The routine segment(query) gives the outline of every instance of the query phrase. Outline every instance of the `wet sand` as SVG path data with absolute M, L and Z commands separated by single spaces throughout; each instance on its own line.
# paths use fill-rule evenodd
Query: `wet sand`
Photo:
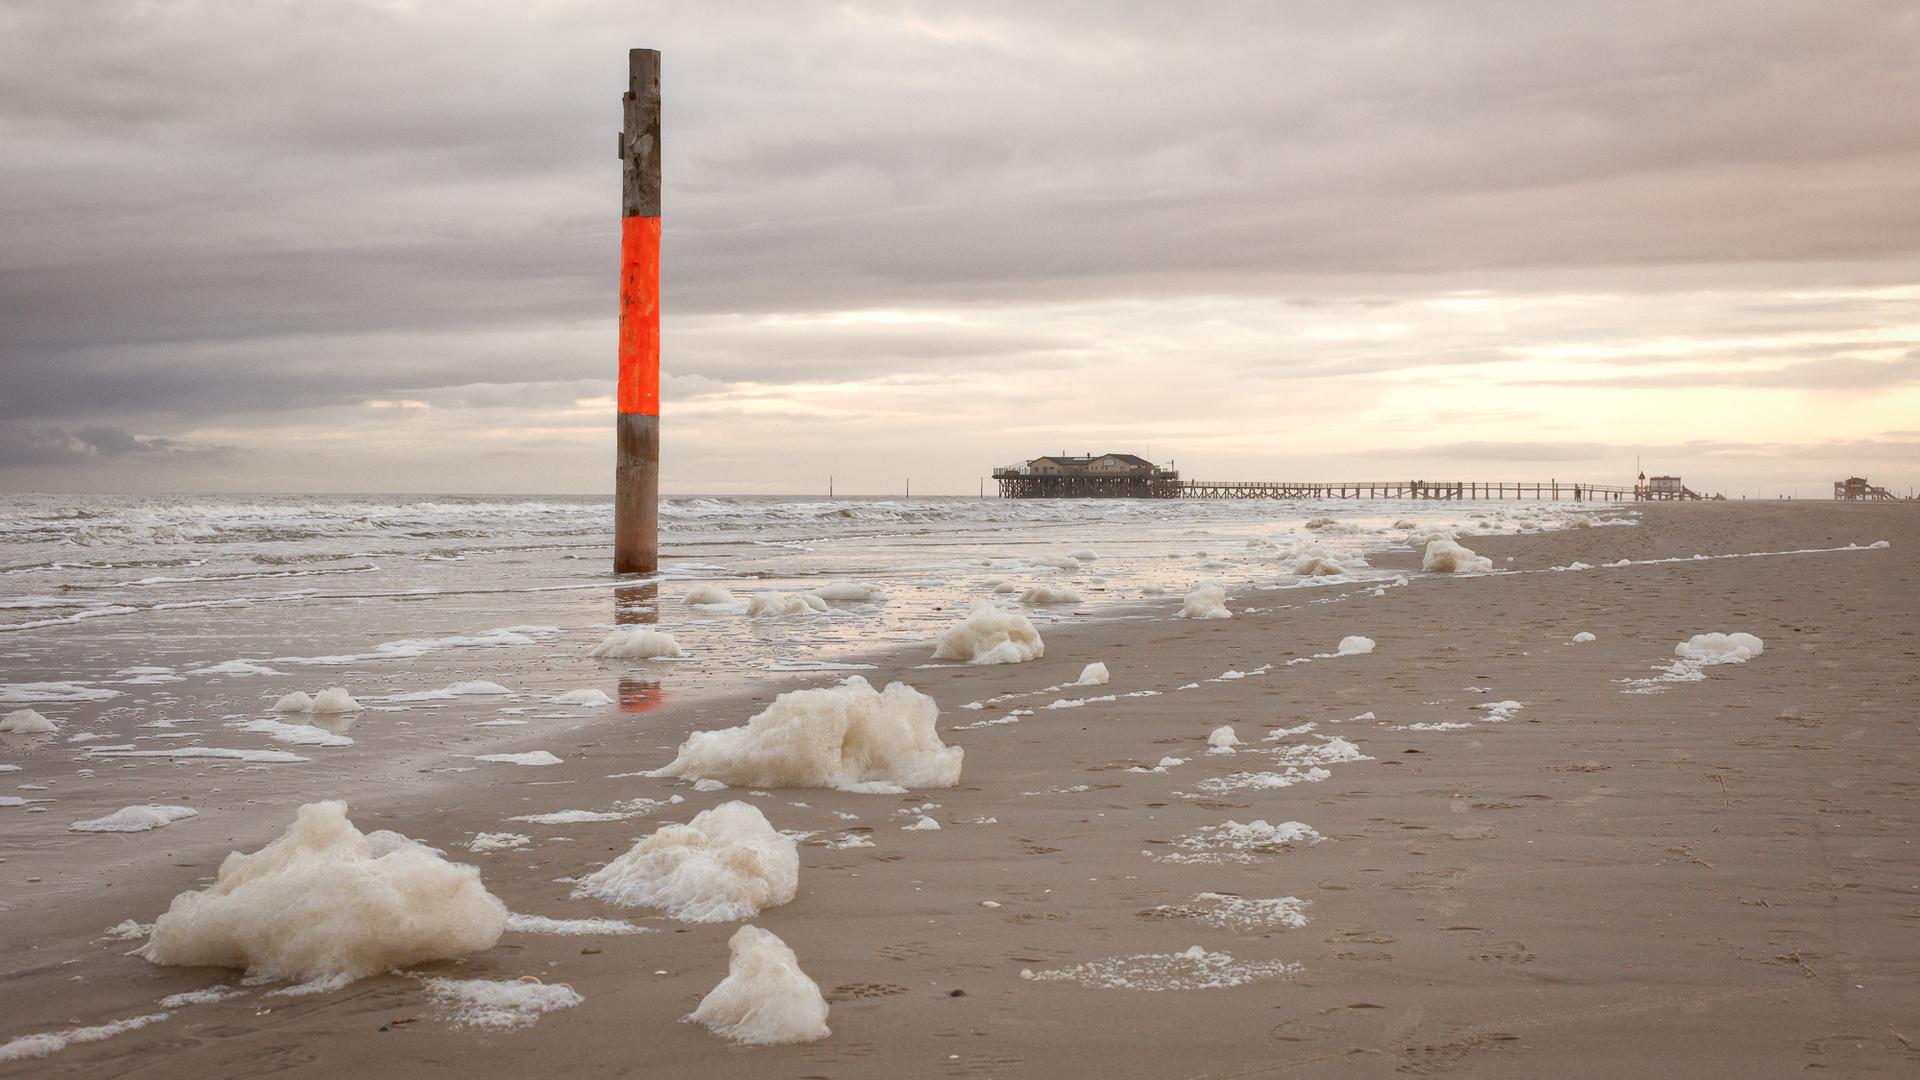
M 360 799 L 351 815 L 363 829 L 394 828 L 477 864 L 512 911 L 559 917 L 624 916 L 660 932 L 593 939 L 509 933 L 494 950 L 416 973 L 569 982 L 587 1001 L 513 1033 L 454 1030 L 410 976 L 368 978 L 327 996 L 242 998 L 175 1009 L 165 1022 L 0 1069 L 0 1075 L 187 1076 L 488 1075 L 806 1077 L 993 1076 L 1202 1077 L 1456 1072 L 1473 1076 L 1784 1075 L 1815 1067 L 1896 1074 L 1920 1067 L 1920 856 L 1917 851 L 1920 577 L 1912 506 L 1730 504 L 1645 506 L 1644 526 L 1466 540 L 1515 575 L 1415 578 L 1407 588 L 1236 591 L 1232 621 L 1112 620 L 1046 630 L 1047 658 L 1024 665 L 927 669 L 924 645 L 873 658 L 872 682 L 901 678 L 937 698 L 945 737 L 968 749 L 961 787 L 895 797 L 809 790 L 698 792 L 678 781 L 608 776 L 659 767 L 689 730 L 739 724 L 759 706 L 750 695 L 666 705 L 585 729 L 557 767 L 467 772 L 436 788 Z M 831 1038 L 803 1046 L 738 1049 L 679 1019 L 725 974 L 730 924 L 688 926 L 568 895 L 569 884 L 656 827 L 735 796 L 753 801 L 783 830 L 871 829 L 872 848 L 803 846 L 799 896 L 754 921 L 783 937 L 832 1002 Z M 124 917 L 147 921 L 213 869 L 226 846 L 252 851 L 287 824 L 284 807 L 224 819 L 231 845 L 149 833 L 102 843 L 169 844 L 177 859 L 52 901 L 10 899 L 5 921 L 5 1038 L 153 1013 L 160 997 L 233 979 L 219 970 L 157 968 L 98 936 Z M 1219 989 L 1132 991 L 1021 977 L 1107 959 L 1182 952 L 1195 944 L 1244 964 L 1298 964 L 1290 974 Z M 1338 734 L 1368 756 L 1284 789 L 1183 798 L 1208 778 L 1274 767 L 1259 754 L 1205 755 L 1207 732 L 1230 723 L 1245 742 L 1312 721 L 1289 745 Z M 1303 821 L 1326 838 L 1236 863 L 1162 862 L 1184 837 L 1228 820 Z M 1693 633 L 1747 631 L 1766 640 L 1763 656 L 1651 694 L 1622 693 Z M 1205 892 L 1308 901 L 1302 928 L 1220 929 L 1166 910 Z M 506 818 L 675 794 L 687 803 L 628 821 L 539 826 Z M 954 730 L 1007 712 L 958 705 L 1070 681 L 1097 659 L 1113 682 L 1005 702 L 1037 711 L 1013 724 Z M 472 834 L 509 830 L 534 838 L 521 851 L 468 855 Z M 1885 538 L 1893 548 L 1694 561 L 1701 556 L 1866 544 Z M 1373 653 L 1300 663 L 1352 633 L 1375 639 Z M 1160 694 L 1044 711 L 1051 700 L 1148 690 Z M 1555 573 L 1550 566 L 1677 557 L 1688 561 Z M 1524 704 L 1508 722 L 1488 723 L 1477 706 L 1508 699 Z M 1163 775 L 1127 772 L 1165 756 L 1191 758 Z M 927 802 L 941 831 L 903 831 Z M 1402 730 L 1402 725 L 1463 722 L 1466 730 Z M 1269 663 L 1268 674 L 1209 682 Z

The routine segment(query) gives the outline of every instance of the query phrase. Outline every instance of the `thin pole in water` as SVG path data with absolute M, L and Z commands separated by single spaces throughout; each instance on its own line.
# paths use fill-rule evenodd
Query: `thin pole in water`
M 623 163 L 614 560 L 615 573 L 653 573 L 658 565 L 659 370 L 659 287 L 661 218 L 660 119 L 660 52 L 633 48 L 629 53 L 629 86 L 622 99 L 624 127 L 619 140 L 619 154 Z

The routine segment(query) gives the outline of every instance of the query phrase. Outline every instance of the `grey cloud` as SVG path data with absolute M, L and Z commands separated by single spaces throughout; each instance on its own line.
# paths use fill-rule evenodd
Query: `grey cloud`
M 37 426 L 15 423 L 0 423 L 0 467 L 36 465 L 64 466 L 85 465 L 137 455 L 223 457 L 232 453 L 231 447 L 189 444 L 166 438 L 135 435 L 120 427 L 94 426 L 72 429 L 56 426 Z

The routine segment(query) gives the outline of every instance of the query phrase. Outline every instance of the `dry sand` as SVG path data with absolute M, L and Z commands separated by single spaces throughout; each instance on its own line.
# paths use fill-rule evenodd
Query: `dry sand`
M 568 982 L 586 1001 L 509 1034 L 453 1030 L 412 976 L 378 976 L 314 998 L 249 996 L 175 1009 L 166 1022 L 1 1069 L 0 1075 L 156 1076 L 1019 1077 L 1383 1076 L 1409 1072 L 1483 1076 L 1795 1076 L 1812 1067 L 1907 1076 L 1920 1068 L 1920 924 L 1918 543 L 1912 506 L 1732 504 L 1645 506 L 1644 526 L 1469 540 L 1500 567 L 1541 572 L 1468 579 L 1424 576 L 1379 597 L 1353 587 L 1239 594 L 1233 606 L 1271 609 L 1226 621 L 1114 620 L 1048 632 L 1046 659 L 1022 665 L 922 669 L 924 649 L 881 656 L 870 680 L 905 679 L 939 700 L 944 735 L 968 750 L 960 788 L 893 797 L 810 790 L 697 792 L 679 781 L 605 777 L 662 766 L 688 730 L 744 722 L 754 700 L 687 703 L 601 725 L 557 767 L 474 772 L 436 793 L 354 806 L 361 827 L 398 829 L 475 862 L 511 910 L 555 917 L 626 916 L 660 933 L 571 939 L 510 932 L 498 948 L 418 974 Z M 725 975 L 732 924 L 687 926 L 568 896 L 568 885 L 656 826 L 734 797 L 751 799 L 782 829 L 871 828 L 872 848 L 803 847 L 799 897 L 754 921 L 784 938 L 832 1002 L 831 1037 L 805 1046 L 741 1049 L 679 1020 Z M 98 934 L 124 917 L 150 920 L 218 861 L 211 849 L 60 904 L 16 903 L 4 917 L 4 1038 L 155 1012 L 160 997 L 233 979 L 224 972 L 151 967 Z M 1230 722 L 1245 743 L 1304 722 L 1351 741 L 1372 760 L 1332 765 L 1327 780 L 1208 798 L 1181 797 L 1207 778 L 1260 767 L 1258 755 L 1205 756 L 1207 733 Z M 1223 989 L 1121 991 L 1021 975 L 1197 946 L 1255 965 L 1298 964 L 1293 973 Z M 1303 821 L 1327 838 L 1237 865 L 1158 862 L 1180 836 L 1229 820 Z M 1766 640 L 1765 655 L 1650 694 L 1622 693 L 1691 634 L 1745 630 Z M 1152 910 L 1207 892 L 1307 900 L 1305 927 L 1234 930 Z M 956 732 L 1007 710 L 962 711 L 959 704 L 1069 681 L 1095 659 L 1112 669 L 1112 684 L 1008 701 L 1030 709 L 1062 697 L 1162 691 Z M 672 794 L 688 801 L 645 818 L 552 827 L 506 817 Z M 1523 702 L 1513 720 L 1448 731 L 1397 730 L 1395 725 L 1474 721 L 1477 704 Z M 520 851 L 465 855 L 471 834 L 508 830 L 534 838 Z M 1288 666 L 1352 633 L 1375 639 L 1373 653 Z M 1893 548 L 1694 561 L 1689 556 L 1827 548 L 1885 539 Z M 1689 561 L 1554 573 L 1549 566 L 1665 557 Z M 231 846 L 252 850 L 285 824 L 265 818 Z M 1193 759 L 1163 774 L 1129 773 L 1166 755 Z M 902 831 L 926 802 L 941 831 Z M 1266 664 L 1270 673 L 1217 683 L 1209 678 Z

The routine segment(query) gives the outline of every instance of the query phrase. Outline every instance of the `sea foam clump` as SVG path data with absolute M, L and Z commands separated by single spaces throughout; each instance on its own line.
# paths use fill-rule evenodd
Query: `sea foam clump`
M 1110 680 L 1110 672 L 1103 662 L 1094 662 L 1086 665 L 1077 681 L 1071 685 L 1100 685 L 1107 684 Z
M 1223 725 L 1213 730 L 1208 737 L 1209 754 L 1233 754 L 1237 752 L 1233 748 L 1243 744 L 1231 725 Z
M 71 823 L 68 831 L 81 832 L 126 833 L 147 831 L 166 826 L 174 821 L 199 815 L 197 810 L 187 807 L 154 804 L 150 805 L 127 807 L 101 818 Z
M 748 600 L 746 614 L 752 617 L 760 617 L 818 613 L 828 611 L 828 605 L 823 598 L 807 594 L 787 595 L 776 592 L 759 592 L 751 595 Z
M 1141 917 L 1160 919 L 1190 918 L 1214 927 L 1250 931 L 1275 927 L 1297 929 L 1305 926 L 1308 920 L 1304 910 L 1310 903 L 1291 896 L 1268 899 L 1247 898 L 1232 894 L 1205 892 L 1196 895 L 1186 904 L 1157 906 L 1140 912 Z
M 270 711 L 282 713 L 326 713 L 331 714 L 363 711 L 363 707 L 343 687 L 332 687 L 312 697 L 303 692 L 297 691 L 281 696 L 272 707 Z
M 958 784 L 964 750 L 944 745 L 936 732 L 938 708 L 932 698 L 898 681 L 877 692 L 860 676 L 851 676 L 838 686 L 786 692 L 744 726 L 690 734 L 671 764 L 648 775 L 712 780 L 749 787 L 827 787 L 856 792 L 900 792 L 913 787 L 951 787 Z
M 590 652 L 590 656 L 598 658 L 629 659 L 649 659 L 661 657 L 680 657 L 683 653 L 677 641 L 671 634 L 642 627 L 636 627 L 623 630 L 616 630 Z
M 776 831 L 757 807 L 736 799 L 695 815 L 690 824 L 665 824 L 614 861 L 580 881 L 574 895 L 595 897 L 619 905 L 663 908 L 671 917 L 690 922 L 719 922 L 751 918 L 764 908 L 791 902 L 797 888 L 799 865 L 796 841 Z
M 613 699 L 603 691 L 596 688 L 588 688 L 569 691 L 547 699 L 551 704 L 572 705 L 584 707 L 604 707 L 614 704 Z
M 1159 857 L 1157 861 L 1175 863 L 1214 863 L 1229 862 L 1252 863 L 1255 855 L 1277 853 L 1288 850 L 1296 843 L 1319 843 L 1324 837 L 1311 827 L 1298 821 L 1288 821 L 1272 826 L 1262 818 L 1243 825 L 1230 819 L 1218 826 L 1203 826 L 1194 833 L 1177 837 L 1173 844 L 1182 850 Z
M 255 854 L 230 853 L 207 890 L 179 894 L 156 922 L 152 937 L 138 952 L 156 964 L 242 968 L 254 976 L 308 980 L 337 976 L 349 979 L 493 947 L 506 927 L 507 907 L 483 887 L 477 868 L 448 862 L 424 846 L 385 830 L 363 835 L 348 819 L 345 802 L 325 801 L 302 806 L 289 830 Z
M 1179 614 L 1180 618 L 1201 619 L 1224 619 L 1233 617 L 1231 611 L 1225 607 L 1226 594 L 1224 585 L 1216 579 L 1210 579 L 1199 583 L 1186 595 L 1184 605 Z
M 976 601 L 964 620 L 944 630 L 937 638 L 933 659 L 963 660 L 975 664 L 1020 663 L 1043 657 L 1044 644 L 1028 617 L 1000 607 L 989 601 Z
M 1081 594 L 1072 588 L 1038 585 L 1029 587 L 1022 592 L 1019 599 L 1022 604 L 1077 604 L 1083 601 Z
M 717 606 L 734 604 L 735 598 L 730 591 L 722 587 L 709 584 L 696 584 L 682 598 L 684 603 L 691 606 Z
M 1422 569 L 1429 572 L 1450 573 L 1489 573 L 1494 569 L 1491 558 L 1476 555 L 1473 551 L 1452 540 L 1443 538 L 1433 540 L 1427 543 L 1423 560 Z
M 1695 636 L 1674 646 L 1674 654 L 1684 659 L 1712 663 L 1743 662 L 1764 652 L 1763 640 L 1753 635 L 1744 633 L 1710 633 Z
M 11 711 L 0 719 L 0 733 L 9 734 L 53 734 L 56 730 L 56 722 L 30 708 Z
M 1280 961 L 1236 962 L 1229 953 L 1208 951 L 1197 944 L 1182 953 L 1141 955 L 1092 961 L 1069 968 L 1032 972 L 1023 968 L 1022 977 L 1040 981 L 1072 981 L 1091 988 L 1154 991 L 1230 988 L 1265 979 L 1287 976 L 1299 970 L 1301 965 Z
M 800 969 L 795 953 L 775 934 L 754 926 L 742 926 L 730 939 L 729 975 L 704 998 L 688 1019 L 706 1025 L 717 1034 L 746 1045 L 771 1045 L 819 1040 L 831 1034 L 826 1022 L 829 1008 L 816 983 Z
M 544 1013 L 578 1005 L 586 999 L 570 987 L 562 984 L 547 985 L 532 977 L 514 981 L 429 979 L 424 982 L 431 993 L 453 1008 L 453 1027 L 479 1027 L 497 1030 L 510 1030 L 531 1025 Z

